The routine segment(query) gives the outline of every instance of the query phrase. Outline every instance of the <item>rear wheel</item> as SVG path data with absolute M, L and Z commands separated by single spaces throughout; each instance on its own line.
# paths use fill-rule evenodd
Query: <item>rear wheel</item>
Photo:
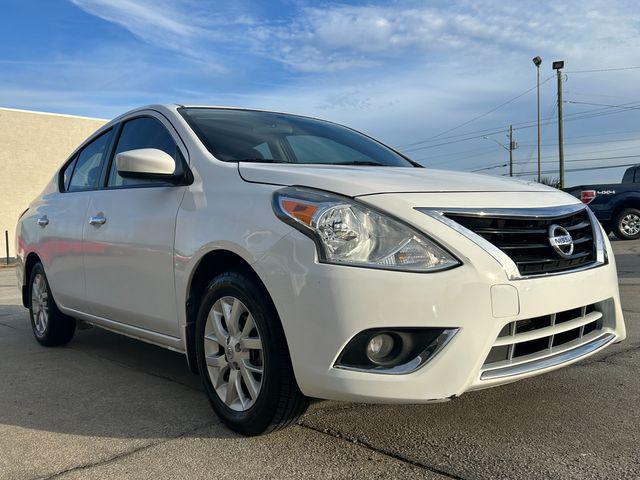
M 633 208 L 625 208 L 616 216 L 613 230 L 615 235 L 622 240 L 632 240 L 640 238 L 640 210 Z
M 229 272 L 217 276 L 212 280 L 203 296 L 196 324 L 196 351 L 199 370 L 202 374 L 203 383 L 213 409 L 228 427 L 245 435 L 257 435 L 282 428 L 294 422 L 306 409 L 308 399 L 300 392 L 294 377 L 287 346 L 277 313 L 263 288 L 249 276 L 239 272 Z
M 29 286 L 29 307 L 32 330 L 37 341 L 44 346 L 52 346 L 63 345 L 67 343 L 72 339 L 75 332 L 76 323 L 74 319 L 65 315 L 58 309 L 50 289 L 42 264 L 38 263 L 33 267 L 30 277 Z

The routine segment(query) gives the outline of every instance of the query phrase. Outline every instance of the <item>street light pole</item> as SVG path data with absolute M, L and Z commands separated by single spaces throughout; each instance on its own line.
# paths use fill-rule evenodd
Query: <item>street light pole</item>
M 562 95 L 562 75 L 561 70 L 564 66 L 564 61 L 554 61 L 552 67 L 557 73 L 557 94 L 558 116 L 558 130 L 559 162 L 559 187 L 564 189 L 565 183 L 565 168 L 564 163 L 563 140 L 563 115 L 562 108 L 563 104 Z
M 538 182 L 541 183 L 541 137 L 540 114 L 540 66 L 542 62 L 541 57 L 537 56 L 532 60 L 535 65 L 537 69 L 537 161 L 537 172 Z

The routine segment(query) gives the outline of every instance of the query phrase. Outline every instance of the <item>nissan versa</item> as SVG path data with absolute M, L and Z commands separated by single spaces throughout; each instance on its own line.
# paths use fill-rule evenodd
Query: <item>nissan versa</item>
M 126 113 L 100 128 L 69 157 L 42 193 L 20 217 L 17 229 L 18 276 L 36 340 L 46 346 L 66 344 L 73 337 L 77 322 L 88 323 L 186 354 L 190 368 L 200 374 L 213 409 L 230 428 L 250 436 L 289 425 L 304 412 L 309 397 L 363 402 L 426 403 L 552 371 L 586 357 L 625 338 L 614 259 L 608 239 L 588 207 L 571 195 L 536 183 L 428 169 L 367 136 L 337 124 L 308 117 L 256 110 L 169 105 L 145 107 Z

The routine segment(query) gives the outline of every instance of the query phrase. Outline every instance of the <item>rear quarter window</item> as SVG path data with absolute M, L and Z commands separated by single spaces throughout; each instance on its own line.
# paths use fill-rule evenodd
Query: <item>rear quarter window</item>
M 76 156 L 64 166 L 61 172 L 60 182 L 60 186 L 62 191 L 67 191 L 69 187 L 70 182 L 76 162 L 77 156 Z

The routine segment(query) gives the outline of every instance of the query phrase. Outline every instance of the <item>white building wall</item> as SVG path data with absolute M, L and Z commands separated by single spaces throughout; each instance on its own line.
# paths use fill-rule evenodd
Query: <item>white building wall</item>
M 17 218 L 27 207 L 31 200 L 39 194 L 57 169 L 80 143 L 107 120 L 4 108 L 0 108 L 0 258 L 5 256 L 5 230 L 9 231 L 9 240 L 10 256 L 14 256 L 14 234 Z

